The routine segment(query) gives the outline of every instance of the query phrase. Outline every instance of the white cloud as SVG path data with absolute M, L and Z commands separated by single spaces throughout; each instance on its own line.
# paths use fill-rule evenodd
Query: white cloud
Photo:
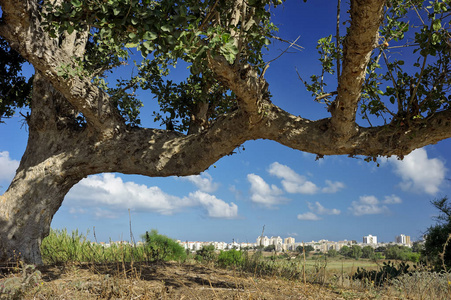
M 225 218 L 230 219 L 238 217 L 238 209 L 237 205 L 233 203 L 233 202 L 229 204 L 217 198 L 213 195 L 208 194 L 201 191 L 197 191 L 193 193 L 190 193 L 188 198 L 192 200 L 196 201 L 203 207 L 207 210 L 209 217 L 216 218 Z
M 301 220 L 316 221 L 321 220 L 321 218 L 317 216 L 317 215 L 312 212 L 306 212 L 308 213 L 300 214 L 297 217 L 297 219 Z
M 318 202 L 315 202 L 315 204 L 313 204 L 309 202 L 307 202 L 309 209 L 313 212 L 320 215 L 338 215 L 342 212 L 340 210 L 336 209 L 328 209 L 323 206 Z
M 394 195 L 386 196 L 385 197 L 385 198 L 383 202 L 385 204 L 398 204 L 402 203 L 402 202 L 401 198 L 393 194 Z
M 0 152 L 0 181 L 5 181 L 9 182 L 12 180 L 19 165 L 19 161 L 11 159 L 8 151 L 2 151 L 4 152 Z
M 336 181 L 337 182 L 333 182 L 329 180 L 326 180 L 326 187 L 322 188 L 321 192 L 322 191 L 324 193 L 335 193 L 344 188 L 345 187 L 344 183 Z
M 270 174 L 282 179 L 281 183 L 286 191 L 289 193 L 312 194 L 317 193 L 319 189 L 313 182 L 309 181 L 303 176 L 299 175 L 290 168 L 277 162 L 273 162 L 270 166 L 268 171 Z
M 386 213 L 389 211 L 387 206 L 381 205 L 378 199 L 374 196 L 361 196 L 358 201 L 354 201 L 351 203 L 351 207 L 349 207 L 349 211 L 356 216 L 359 216 L 371 214 L 379 214 Z
M 429 159 L 426 150 L 422 148 L 423 149 L 418 149 L 405 156 L 403 160 L 399 160 L 395 158 L 389 158 L 389 160 L 394 166 L 394 172 L 403 179 L 400 184 L 401 188 L 406 191 L 412 190 L 418 192 L 423 192 L 434 196 L 439 191 L 439 187 L 445 179 L 446 168 L 444 162 L 436 158 Z
M 248 174 L 247 178 L 251 185 L 250 189 L 251 195 L 251 200 L 256 203 L 263 205 L 270 208 L 276 205 L 287 201 L 287 199 L 280 196 L 284 193 L 276 186 L 267 184 L 260 176 L 253 174 Z
M 154 212 L 166 215 L 169 215 L 188 207 L 194 207 L 199 206 L 207 210 L 208 216 L 217 218 L 221 217 L 228 218 L 236 217 L 238 208 L 234 203 L 229 204 L 213 196 L 201 191 L 189 194 L 189 196 L 181 198 L 165 193 L 158 186 L 149 187 L 131 182 L 124 182 L 121 177 L 117 177 L 113 174 L 103 174 L 101 175 L 95 175 L 84 179 L 70 190 L 67 196 L 67 204 L 75 206 L 102 206 L 117 210 L 125 210 L 129 208 L 136 211 L 145 212 Z M 108 218 L 112 218 L 116 215 L 108 210 L 98 210 L 93 213 L 99 217 L 104 216 Z
M 208 193 L 212 193 L 216 191 L 219 186 L 219 184 L 218 183 L 214 183 L 212 178 L 210 174 L 209 174 L 205 172 L 200 175 L 194 175 L 190 176 L 182 177 L 182 179 L 185 179 L 193 183 L 200 191 Z

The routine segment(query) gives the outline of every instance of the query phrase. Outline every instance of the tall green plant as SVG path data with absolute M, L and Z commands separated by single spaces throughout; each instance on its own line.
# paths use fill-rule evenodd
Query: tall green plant
M 158 234 L 158 230 L 152 229 L 150 233 L 148 232 L 144 235 L 142 237 L 145 242 L 145 249 L 147 257 L 151 261 L 171 261 L 175 260 L 178 261 L 182 261 L 186 259 L 186 253 L 183 247 L 178 243 L 174 240 L 164 235 Z

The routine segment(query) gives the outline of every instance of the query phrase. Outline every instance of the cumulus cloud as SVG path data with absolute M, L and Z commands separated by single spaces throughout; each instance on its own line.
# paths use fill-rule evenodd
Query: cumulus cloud
M 384 204 L 398 204 L 402 203 L 402 202 L 401 198 L 395 195 L 391 195 L 389 196 L 385 196 L 385 199 L 383 201 Z
M 323 206 L 318 202 L 316 202 L 313 204 L 309 202 L 307 202 L 309 209 L 313 212 L 320 215 L 338 215 L 342 212 L 340 210 L 336 209 L 328 209 Z
M 439 191 L 439 187 L 445 179 L 446 168 L 444 162 L 436 158 L 429 159 L 426 151 L 424 148 L 415 150 L 401 160 L 394 158 L 390 158 L 389 161 L 393 164 L 395 173 L 403 179 L 399 186 L 405 191 L 412 190 L 418 192 L 423 192 L 434 196 Z
M 281 203 L 285 202 L 287 199 L 281 196 L 284 193 L 278 187 L 274 185 L 270 185 L 263 180 L 260 176 L 253 174 L 248 174 L 247 177 L 248 180 L 251 185 L 250 190 L 251 196 L 251 200 L 256 203 L 263 205 L 269 208 Z
M 12 180 L 19 165 L 19 161 L 11 159 L 8 151 L 2 151 L 4 152 L 0 152 L 0 181 L 6 181 L 8 182 Z
M 368 196 L 364 195 L 366 196 L 361 196 L 358 201 L 354 201 L 351 203 L 351 207 L 349 209 L 354 216 L 359 216 L 373 214 L 378 214 L 387 213 L 389 210 L 387 206 L 383 205 L 381 205 L 380 201 L 374 196 Z
M 117 210 L 124 210 L 129 208 L 136 211 L 145 212 L 154 212 L 166 215 L 170 215 L 188 207 L 201 207 L 206 210 L 208 216 L 216 218 L 232 218 L 237 216 L 238 207 L 233 203 L 229 204 L 220 199 L 201 191 L 191 193 L 187 196 L 182 198 L 171 195 L 164 192 L 157 186 L 150 187 L 132 182 L 124 182 L 121 177 L 117 177 L 113 174 L 103 174 L 101 175 L 95 175 L 84 179 L 70 190 L 67 196 L 67 204 L 78 207 L 82 204 L 85 206 L 102 206 L 108 208 L 107 210 L 96 210 L 95 215 L 99 217 L 115 218 L 115 214 L 111 213 L 110 209 Z
M 285 190 L 289 193 L 312 194 L 318 193 L 319 189 L 313 182 L 309 181 L 303 176 L 299 175 L 290 168 L 277 162 L 275 162 L 270 165 L 268 172 L 272 175 L 282 179 L 281 183 Z
M 345 187 L 344 183 L 340 182 L 333 182 L 329 180 L 326 180 L 326 187 L 322 188 L 321 192 L 322 191 L 324 193 L 335 193 L 344 188 Z
M 198 202 L 200 206 L 204 207 L 208 211 L 208 216 L 214 218 L 225 218 L 230 219 L 238 217 L 238 209 L 237 205 L 233 203 L 233 202 L 229 204 L 219 199 L 214 196 L 201 191 L 197 191 L 191 194 L 190 192 L 188 199 Z
M 205 172 L 200 175 L 195 175 L 183 177 L 181 178 L 187 180 L 193 183 L 200 191 L 208 193 L 212 193 L 216 191 L 219 186 L 219 184 L 218 183 L 214 183 L 212 178 L 210 174 L 209 174 Z
M 300 214 L 297 217 L 297 219 L 301 220 L 314 221 L 322 220 L 321 219 L 321 218 L 317 216 L 317 215 L 312 212 L 306 212 L 308 213 Z

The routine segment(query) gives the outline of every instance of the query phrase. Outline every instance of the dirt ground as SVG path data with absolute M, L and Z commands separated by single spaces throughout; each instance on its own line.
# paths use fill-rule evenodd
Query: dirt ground
M 336 288 L 286 279 L 266 277 L 256 277 L 251 274 L 239 273 L 233 270 L 219 269 L 197 264 L 163 263 L 165 264 L 120 265 L 79 265 L 47 266 L 39 268 L 42 277 L 37 284 L 19 295 L 19 299 L 203 299 L 327 299 L 388 299 L 383 296 L 363 291 Z M 0 298 L 4 299 L 11 298 L 11 295 L 3 294 Z M 19 274 L 7 276 L 9 277 L 16 276 L 22 276 Z M 6 278 L 0 279 L 4 283 Z

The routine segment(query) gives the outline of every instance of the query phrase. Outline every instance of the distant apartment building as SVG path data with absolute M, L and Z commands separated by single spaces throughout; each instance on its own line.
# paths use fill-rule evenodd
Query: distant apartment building
M 266 236 L 259 236 L 257 239 L 257 246 L 261 246 L 266 247 L 270 245 L 271 240 Z
M 270 244 L 275 246 L 275 250 L 278 251 L 282 251 L 283 240 L 282 239 L 280 236 L 274 237 L 276 236 L 272 236 L 271 239 L 271 240 Z
M 400 236 L 396 236 L 395 241 L 398 244 L 406 245 L 407 246 L 411 246 L 411 243 L 410 236 L 407 236 L 403 234 L 398 235 Z
M 291 237 L 289 237 L 284 239 L 283 250 L 288 251 L 295 251 L 296 248 L 295 243 L 295 238 Z
M 284 243 L 287 244 L 295 244 L 295 238 L 291 237 L 288 237 L 284 239 Z
M 370 234 L 371 235 L 365 236 L 363 238 L 363 244 L 377 244 L 377 236 L 373 236 Z

